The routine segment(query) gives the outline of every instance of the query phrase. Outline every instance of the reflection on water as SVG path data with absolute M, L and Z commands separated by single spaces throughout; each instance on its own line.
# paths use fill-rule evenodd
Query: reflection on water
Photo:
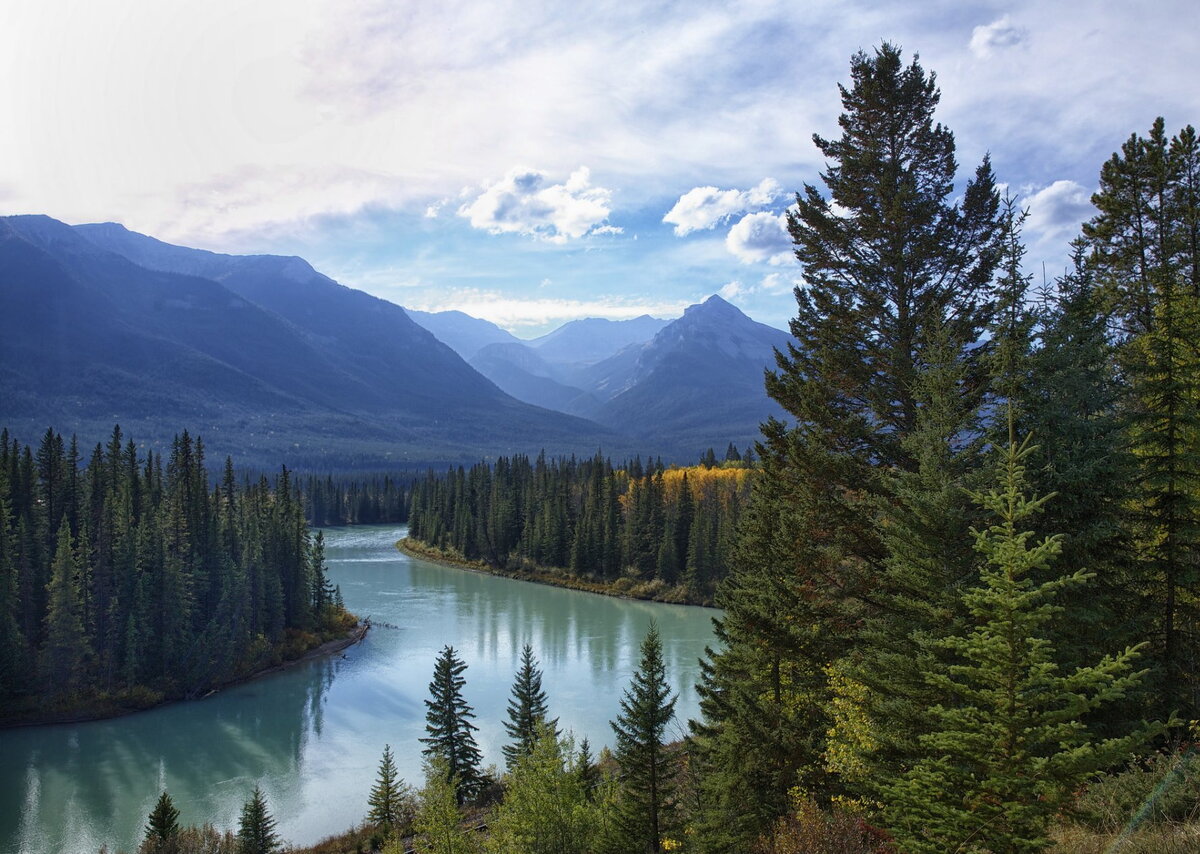
M 163 787 L 170 791 L 184 822 L 212 821 L 220 828 L 235 827 L 240 807 L 256 784 L 261 785 L 284 838 L 303 845 L 361 821 L 383 744 L 393 744 L 400 772 L 410 783 L 418 781 L 427 689 L 437 652 L 449 642 L 467 663 L 465 697 L 475 708 L 485 762 L 502 764 L 503 724 L 508 696 L 522 644 L 531 642 L 542 666 L 551 709 L 563 728 L 589 737 L 596 748 L 613 740 L 609 724 L 638 658 L 638 645 L 651 618 L 659 621 L 668 673 L 681 695 L 676 708 L 683 719 L 696 714 L 697 661 L 711 637 L 711 610 L 620 600 L 486 576 L 412 560 L 393 550 L 402 528 L 376 527 L 325 531 L 330 574 L 352 610 L 377 622 L 365 641 L 333 659 L 312 662 L 195 702 L 178 704 L 107 722 L 0 731 L 0 852 L 95 852 L 102 843 L 132 851 L 141 837 L 146 817 Z

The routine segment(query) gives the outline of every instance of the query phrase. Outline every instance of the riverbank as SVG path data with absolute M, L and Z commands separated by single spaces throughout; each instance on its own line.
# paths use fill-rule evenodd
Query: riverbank
M 120 694 L 95 696 L 83 703 L 58 708 L 47 704 L 45 698 L 25 698 L 21 703 L 11 703 L 0 715 L 0 729 L 61 724 L 71 724 L 116 718 L 174 703 L 203 699 L 229 688 L 262 678 L 312 660 L 337 654 L 363 640 L 370 628 L 370 621 L 359 622 L 351 616 L 355 623 L 342 637 L 332 639 L 300 651 L 298 655 L 262 667 L 213 687 L 198 697 L 177 696 L 167 697 L 149 688 L 141 687 Z
M 683 585 L 670 586 L 658 580 L 646 582 L 624 576 L 611 582 L 602 582 L 572 574 L 560 569 L 532 566 L 519 569 L 501 569 L 480 561 L 471 561 L 453 551 L 435 548 L 408 536 L 396 542 L 396 548 L 406 555 L 436 564 L 490 575 L 620 598 L 705 607 L 715 607 L 711 599 L 699 599 L 692 597 Z

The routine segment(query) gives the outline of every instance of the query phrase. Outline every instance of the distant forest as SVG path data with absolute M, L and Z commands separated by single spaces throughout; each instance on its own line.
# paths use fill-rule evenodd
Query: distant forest
M 607 584 L 623 580 L 617 590 L 679 601 L 711 602 L 717 586 L 727 573 L 735 531 L 753 481 L 753 468 L 731 444 L 721 464 L 710 448 L 700 466 L 665 468 L 660 460 L 645 464 L 638 458 L 617 467 L 599 455 L 587 460 L 513 457 L 453 470 L 443 477 L 431 473 L 413 485 L 409 524 L 409 537 L 469 561 L 481 561 L 500 569 L 560 569 Z
M 213 487 L 205 463 L 203 442 L 184 433 L 175 439 L 166 460 L 152 451 L 144 456 L 116 427 L 108 443 L 91 449 L 85 464 L 75 441 L 48 430 L 35 449 L 0 432 L 0 692 L 9 718 L 98 713 L 148 705 L 166 698 L 196 697 L 213 687 L 296 655 L 324 640 L 342 636 L 355 624 L 326 578 L 322 540 L 309 535 L 298 490 L 286 468 L 275 480 L 239 484 L 228 459 L 220 482 Z

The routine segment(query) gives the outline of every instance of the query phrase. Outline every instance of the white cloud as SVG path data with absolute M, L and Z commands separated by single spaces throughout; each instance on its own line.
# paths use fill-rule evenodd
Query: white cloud
M 487 231 L 492 234 L 513 233 L 538 236 L 557 243 L 582 236 L 601 225 L 610 213 L 611 191 L 591 185 L 589 168 L 581 166 L 563 184 L 547 184 L 545 175 L 539 171 L 520 168 L 511 169 L 503 179 L 487 186 L 478 197 L 459 208 L 458 215 L 468 219 L 473 227 Z
M 744 264 L 763 263 L 780 266 L 790 263 L 793 259 L 791 238 L 786 229 L 786 217 L 768 212 L 757 212 L 746 215 L 730 229 L 725 242 L 727 249 Z
M 622 227 L 609 225 L 602 225 L 593 228 L 591 233 L 597 235 L 603 235 L 607 234 L 612 235 L 619 235 L 624 233 L 624 228 Z
M 1024 205 L 1029 211 L 1026 228 L 1041 239 L 1065 237 L 1069 239 L 1078 233 L 1081 223 L 1095 213 L 1088 190 L 1076 182 L 1068 180 L 1058 180 L 1024 198 Z
M 797 282 L 794 278 L 788 277 L 779 272 L 773 272 L 766 275 L 757 283 L 748 284 L 739 280 L 733 280 L 724 285 L 718 292 L 720 296 L 732 302 L 744 302 L 748 296 L 763 295 L 770 297 L 776 297 L 791 293 Z
M 1027 40 L 1029 36 L 1027 29 L 1013 25 L 1010 16 L 1006 15 L 989 24 L 976 26 L 973 30 L 969 48 L 976 57 L 986 58 L 998 51 L 1017 46 Z
M 427 206 L 424 213 L 424 218 L 433 219 L 438 217 L 442 208 L 446 202 L 446 200 L 441 200 Z
M 674 225 L 674 233 L 678 236 L 683 236 L 693 231 L 711 229 L 728 218 L 767 207 L 784 194 L 778 182 L 770 178 L 764 178 L 756 187 L 743 191 L 734 189 L 722 190 L 712 186 L 696 187 L 681 196 L 661 221 Z
M 757 287 L 758 292 L 774 295 L 790 294 L 798 283 L 796 279 L 790 278 L 786 278 L 782 273 L 775 272 L 765 275 Z
M 520 298 L 493 291 L 465 288 L 440 293 L 423 301 L 416 299 L 406 303 L 406 307 L 427 311 L 457 310 L 473 316 L 489 320 L 509 330 L 528 329 L 585 317 L 601 317 L 616 320 L 632 319 L 645 314 L 660 317 L 678 317 L 690 303 L 686 301 L 665 301 L 633 300 L 615 296 L 584 300 L 560 298 Z

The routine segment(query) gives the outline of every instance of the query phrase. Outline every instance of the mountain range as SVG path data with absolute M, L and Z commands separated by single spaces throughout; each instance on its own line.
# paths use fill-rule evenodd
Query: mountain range
M 767 398 L 763 389 L 763 371 L 775 367 L 774 351 L 786 349 L 788 334 L 753 320 L 716 294 L 687 309 L 682 317 L 670 322 L 645 316 L 623 322 L 591 318 L 571 322 L 542 337 L 526 341 L 496 341 L 463 353 L 473 367 L 510 395 L 533 404 L 588 418 L 652 446 L 666 442 L 671 448 L 722 447 L 728 442 L 748 446 L 759 436 L 759 424 L 769 416 L 784 417 L 783 411 Z M 429 328 L 458 321 L 454 318 L 425 315 L 434 318 Z M 451 340 L 459 340 L 458 330 L 448 331 Z M 418 312 L 413 315 L 421 323 L 426 322 Z
M 761 418 L 778 413 L 762 391 L 762 373 L 788 336 L 752 320 L 717 296 L 687 310 L 681 319 L 576 320 L 540 338 L 524 341 L 489 322 L 457 312 L 419 313 L 341 285 L 297 257 L 228 255 L 169 244 L 110 223 L 69 226 L 45 216 L 0 217 L 0 422 L 30 442 L 50 425 L 87 443 L 102 440 L 116 422 L 137 441 L 161 448 L 182 428 L 203 435 L 211 458 L 231 454 L 240 465 L 272 468 L 281 463 L 304 468 L 415 467 L 511 453 L 590 454 L 598 448 L 617 458 L 637 450 L 690 461 L 706 447 L 754 441 Z

